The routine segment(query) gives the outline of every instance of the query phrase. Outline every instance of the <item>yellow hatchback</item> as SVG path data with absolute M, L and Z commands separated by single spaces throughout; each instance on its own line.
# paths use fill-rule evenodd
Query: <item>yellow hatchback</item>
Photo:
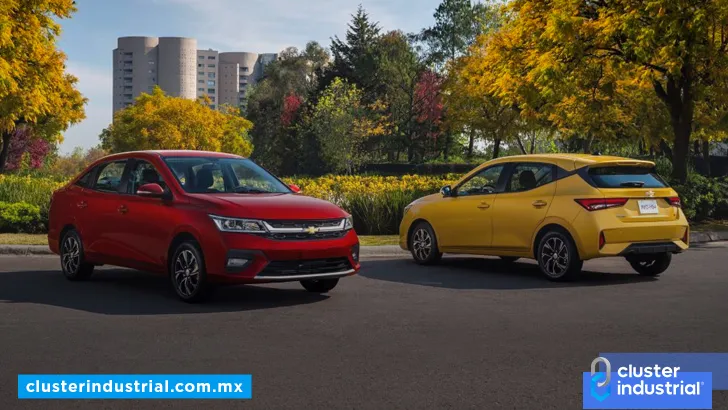
M 689 227 L 677 194 L 656 172 L 654 162 L 607 156 L 574 154 L 548 154 L 505 157 L 486 162 L 469 173 L 452 186 L 444 186 L 440 192 L 417 200 L 407 206 L 400 227 L 400 247 L 411 252 L 415 262 L 425 265 L 437 263 L 444 253 L 470 254 L 498 256 L 509 263 L 523 257 L 536 259 L 542 272 L 548 279 L 556 281 L 574 279 L 582 269 L 583 261 L 595 258 L 618 256 L 625 257 L 637 273 L 648 276 L 657 276 L 668 268 L 673 255 L 687 249 L 689 245 Z

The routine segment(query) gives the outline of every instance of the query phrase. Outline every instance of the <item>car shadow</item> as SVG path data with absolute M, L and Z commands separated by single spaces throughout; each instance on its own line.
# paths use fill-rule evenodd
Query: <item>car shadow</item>
M 217 288 L 209 301 L 201 304 L 189 304 L 177 299 L 166 278 L 144 272 L 124 269 L 103 269 L 94 274 L 90 280 L 79 282 L 68 281 L 56 270 L 0 272 L 0 279 L 4 284 L 0 289 L 0 303 L 31 303 L 55 306 L 109 315 L 146 315 L 230 312 L 256 310 L 314 303 L 328 299 L 328 296 L 295 289 L 278 289 L 270 287 L 250 286 L 227 286 Z
M 409 259 L 377 259 L 364 262 L 359 275 L 371 279 L 402 283 L 453 289 L 481 289 L 504 290 L 573 287 L 600 286 L 647 282 L 651 282 L 659 279 L 640 276 L 636 274 L 610 273 L 585 269 L 577 280 L 569 282 L 552 282 L 544 278 L 535 262 L 530 261 L 507 263 L 499 259 L 478 257 L 446 257 L 436 266 L 419 266 Z

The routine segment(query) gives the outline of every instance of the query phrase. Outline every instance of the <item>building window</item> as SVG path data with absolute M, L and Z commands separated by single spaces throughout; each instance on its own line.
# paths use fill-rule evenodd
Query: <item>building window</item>
M 242 67 L 242 72 L 246 73 L 249 72 L 249 68 L 247 67 Z
M 203 68 L 204 66 L 204 64 L 200 63 L 199 65 L 198 63 L 198 68 Z
M 211 104 L 210 107 L 212 109 L 216 109 L 216 108 L 215 104 Z
M 214 102 L 215 102 L 215 97 L 214 96 L 210 96 L 211 101 Z
M 203 88 L 198 88 L 198 90 L 197 88 L 198 92 L 203 92 L 206 90 Z
M 213 80 L 208 80 L 207 83 L 208 86 L 215 86 L 215 81 Z
M 206 82 L 203 80 L 198 80 L 199 85 L 200 84 L 204 84 Z
M 209 74 L 208 72 L 208 78 L 215 78 L 215 73 L 210 72 Z
M 208 56 L 207 59 L 210 60 L 214 60 L 217 58 L 214 56 Z
M 200 76 L 204 76 L 204 72 L 200 72 L 202 71 L 198 72 L 199 77 Z
M 214 68 L 217 66 L 214 64 L 208 64 L 207 67 L 210 68 Z
M 204 60 L 205 56 L 200 55 L 199 57 L 198 55 L 198 59 L 200 60 Z
M 208 88 L 207 93 L 209 94 L 213 94 L 215 93 L 215 89 L 213 88 Z

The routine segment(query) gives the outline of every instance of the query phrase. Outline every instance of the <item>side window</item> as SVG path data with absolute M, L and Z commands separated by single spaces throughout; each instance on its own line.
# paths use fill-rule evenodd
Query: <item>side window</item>
M 141 160 L 137 160 L 134 169 L 131 173 L 129 178 L 129 182 L 127 186 L 127 193 L 131 194 L 135 194 L 141 185 L 156 183 L 160 185 L 163 189 L 167 188 L 166 184 L 154 166 L 149 162 Z
M 506 192 L 521 192 L 530 190 L 549 183 L 553 181 L 553 165 L 549 164 L 527 163 L 522 163 L 516 165 L 513 169 L 512 173 L 506 188 Z
M 497 188 L 500 177 L 504 169 L 504 165 L 496 165 L 485 169 L 476 174 L 467 181 L 457 188 L 457 196 L 482 195 L 496 193 Z
M 112 162 L 101 165 L 93 188 L 100 191 L 117 193 L 120 185 L 124 169 L 126 165 L 126 160 Z
M 84 188 L 88 188 L 91 184 L 91 179 L 92 175 L 96 168 L 93 168 L 87 172 L 80 178 L 76 181 L 75 185 Z

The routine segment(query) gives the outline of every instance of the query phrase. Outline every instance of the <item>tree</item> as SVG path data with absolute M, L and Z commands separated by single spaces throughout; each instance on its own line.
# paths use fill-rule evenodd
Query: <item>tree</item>
M 7 170 L 12 171 L 19 170 L 27 158 L 27 167 L 37 169 L 43 166 L 44 161 L 51 151 L 51 145 L 47 140 L 35 137 L 31 128 L 27 126 L 16 128 L 13 134 L 8 145 L 8 160 L 5 165 Z
M 365 99 L 372 103 L 376 98 L 373 94 L 378 83 L 374 75 L 376 66 L 375 57 L 375 45 L 380 35 L 380 28 L 377 22 L 372 22 L 361 4 L 352 18 L 343 41 L 336 36 L 332 40 L 331 48 L 333 59 L 333 63 L 327 72 L 320 89 L 326 88 L 336 78 L 342 78 L 362 89 L 365 93 Z
M 439 154 L 438 147 L 439 138 L 443 132 L 441 128 L 443 112 L 442 85 L 442 77 L 430 70 L 425 70 L 421 75 L 415 87 L 415 105 L 414 109 L 416 125 L 415 126 L 415 146 L 416 151 L 415 156 L 419 158 L 424 158 L 428 156 L 435 157 Z
M 628 116 L 632 114 L 618 108 L 624 101 L 648 87 L 661 102 L 670 118 L 673 146 L 673 178 L 685 182 L 687 175 L 687 163 L 691 136 L 696 127 L 696 108 L 703 109 L 703 102 L 723 99 L 725 78 L 728 74 L 728 3 L 721 0 L 690 1 L 686 0 L 654 0 L 648 2 L 633 0 L 570 2 L 565 1 L 551 2 L 532 0 L 514 0 L 508 8 L 513 17 L 497 35 L 488 41 L 492 58 L 488 70 L 500 78 L 495 88 L 497 93 L 533 109 L 531 102 L 542 98 L 549 104 L 569 104 L 570 99 L 574 102 L 573 109 L 581 109 L 593 103 L 605 110 L 599 117 L 609 121 L 616 111 Z M 708 116 L 707 125 L 716 124 L 722 113 L 721 107 Z M 591 85 L 600 95 L 590 100 L 585 92 Z M 576 81 L 576 88 L 563 87 L 565 77 Z M 592 116 L 594 111 L 580 111 Z M 555 107 L 546 111 L 557 112 Z
M 370 117 L 371 109 L 362 103 L 362 93 L 360 89 L 344 80 L 337 78 L 331 84 L 322 94 L 313 108 L 308 119 L 308 126 L 312 133 L 316 135 L 320 145 L 323 158 L 330 171 L 352 173 L 355 168 L 361 164 L 366 155 L 362 145 L 366 139 L 374 135 L 383 133 L 383 125 Z
M 101 147 L 95 147 L 85 150 L 81 147 L 76 147 L 70 154 L 64 155 L 60 155 L 54 159 L 48 168 L 48 172 L 52 175 L 63 178 L 69 178 L 75 176 L 83 170 L 89 165 L 97 160 L 102 158 L 108 154 Z
M 84 118 L 83 105 L 86 101 L 75 88 L 76 78 L 65 73 L 65 55 L 56 49 L 56 38 L 60 33 L 60 26 L 56 19 L 69 18 L 75 10 L 74 0 L 38 0 L 34 1 L 4 0 L 0 6 L 0 132 L 2 147 L 0 151 L 0 173 L 4 170 L 9 157 L 13 136 L 18 135 L 18 130 L 30 127 L 34 137 L 47 140 L 51 145 L 61 140 L 60 133 L 73 123 L 80 121 Z
M 252 145 L 247 134 L 253 124 L 241 116 L 237 108 L 221 106 L 219 111 L 213 110 L 204 102 L 168 96 L 157 86 L 151 94 L 142 93 L 133 104 L 117 113 L 112 124 L 100 136 L 103 148 L 111 152 L 154 149 L 184 149 L 218 151 L 248 156 L 252 153 Z

